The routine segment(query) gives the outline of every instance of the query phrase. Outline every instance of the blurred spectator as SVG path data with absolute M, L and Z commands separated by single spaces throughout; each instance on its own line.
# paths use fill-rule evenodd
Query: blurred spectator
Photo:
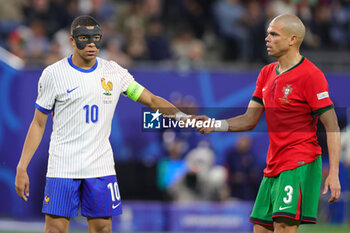
M 204 59 L 205 53 L 205 48 L 203 42 L 198 39 L 197 40 L 189 30 L 183 29 L 183 30 L 179 32 L 177 36 L 173 39 L 172 44 L 172 50 L 174 54 L 174 56 L 177 60 L 178 61 L 180 66 L 191 67 L 197 67 L 195 68 L 201 67 L 202 64 Z
M 50 50 L 45 59 L 45 66 L 51 65 L 52 64 L 62 59 L 62 57 L 60 49 L 60 44 L 57 42 L 52 42 L 51 45 Z
M 253 200 L 256 196 L 258 190 L 260 179 L 260 175 L 258 171 L 261 171 L 257 167 L 255 160 L 256 160 L 252 150 L 252 138 L 247 135 L 243 135 L 238 138 L 236 143 L 234 147 L 227 152 L 225 164 L 228 169 L 229 179 L 228 177 L 231 194 L 231 196 L 237 198 L 244 200 Z
M 342 7 L 341 3 L 339 0 L 337 1 L 333 1 L 332 4 L 332 13 L 330 21 L 333 22 L 330 24 L 331 28 L 330 35 L 331 36 L 332 44 L 339 48 L 345 48 L 350 38 L 350 31 L 349 33 L 350 27 L 350 7 Z
M 27 0 L 10 0 L 12 1 L 4 0 L 0 0 L 0 6 L 1 4 L 0 11 L 0 20 L 1 24 L 3 23 L 18 24 L 22 22 L 23 18 L 22 9 L 25 5 L 27 2 Z
M 34 56 L 36 65 L 46 63 L 58 54 L 53 54 L 46 60 L 48 48 L 53 48 L 54 53 L 59 48 L 62 57 L 71 55 L 69 47 L 70 23 L 75 16 L 83 14 L 89 14 L 101 21 L 101 27 L 104 33 L 104 47 L 111 46 L 107 50 L 118 50 L 126 53 L 117 55 L 125 58 L 129 56 L 132 62 L 126 61 L 128 65 L 138 64 L 132 61 L 174 61 L 181 70 L 187 71 L 193 68 L 203 68 L 205 60 L 224 62 L 236 61 L 265 63 L 267 59 L 264 39 L 268 22 L 277 15 L 286 13 L 299 15 L 307 27 L 303 49 L 331 50 L 336 49 L 348 51 L 350 47 L 350 3 L 346 0 L 319 1 L 311 0 L 251 0 L 247 1 L 239 0 L 174 0 L 170 1 L 150 0 L 117 1 L 111 0 L 14 0 L 8 1 L 0 0 L 2 6 L 0 10 L 0 46 L 5 47 L 28 62 L 33 62 L 30 56 Z M 41 30 L 45 38 L 40 38 L 38 43 L 31 41 L 35 51 L 26 51 L 27 45 L 31 38 L 27 39 Z M 107 41 L 112 41 L 116 37 L 121 43 L 118 48 L 116 41 L 108 45 Z M 44 42 L 42 48 L 38 49 L 40 42 Z M 38 30 L 38 21 L 42 28 Z
M 298 14 L 301 19 L 306 26 L 307 29 L 310 23 L 312 19 L 312 14 L 309 0 L 300 0 L 297 7 L 298 9 Z
M 19 26 L 19 27 L 12 31 L 9 35 L 7 41 L 7 46 L 10 52 L 22 59 L 25 60 L 26 60 L 26 55 L 24 47 L 26 42 L 25 39 L 26 38 L 28 37 L 30 32 L 28 28 L 24 26 Z
M 162 13 L 162 8 L 160 2 L 160 0 L 144 0 L 143 3 L 143 8 L 145 16 L 145 17 L 149 19 L 154 18 L 160 18 Z
M 276 17 L 277 16 L 283 14 L 292 14 L 296 15 L 297 13 L 297 8 L 295 2 L 291 0 L 273 0 L 269 2 L 268 1 L 266 8 L 266 13 L 268 20 L 269 21 Z
M 185 174 L 187 168 L 184 160 L 183 159 L 183 154 L 187 147 L 186 142 L 176 137 L 176 133 L 170 130 L 163 132 L 163 145 L 166 151 L 167 155 L 161 159 L 158 163 L 158 168 L 157 166 L 158 174 L 158 187 L 162 190 L 166 190 L 170 186 L 171 186 Z
M 121 33 L 127 38 L 132 37 L 129 35 L 133 32 L 132 31 L 136 29 L 136 30 L 140 28 L 143 32 L 145 30 L 146 20 L 145 14 L 143 10 L 143 6 L 141 1 L 135 0 L 127 4 L 123 10 L 118 16 L 117 21 L 117 28 L 119 28 Z
M 251 48 L 248 51 L 248 57 L 249 61 L 267 62 L 267 58 L 265 42 L 266 32 L 265 23 L 266 19 L 260 3 L 256 0 L 249 2 L 246 7 L 246 13 L 244 21 L 246 23 L 249 35 L 249 43 Z
M 248 58 L 249 50 L 248 31 L 246 25 L 244 25 L 244 17 L 246 14 L 246 10 L 244 6 L 240 0 L 219 0 L 214 6 L 214 15 L 216 23 L 218 27 L 218 33 L 222 38 L 224 43 L 223 54 L 223 59 L 228 60 L 234 60 L 238 58 L 245 60 L 249 59 Z
M 43 21 L 39 20 L 34 20 L 30 25 L 30 32 L 26 38 L 25 47 L 24 47 L 26 54 L 27 59 L 28 57 L 28 63 L 31 65 L 38 66 L 42 65 L 47 53 L 48 53 L 50 48 L 50 44 L 47 35 L 45 24 Z
M 65 2 L 62 0 L 48 1 L 50 0 L 29 0 L 30 4 L 29 4 L 23 9 L 24 17 L 25 15 L 24 22 L 27 26 L 31 25 L 35 21 L 40 21 L 46 23 L 45 30 L 47 32 L 47 36 L 51 39 L 55 32 L 64 27 L 69 26 L 74 16 L 70 15 L 69 14 L 65 6 Z
M 322 5 L 316 5 L 314 10 L 313 11 L 313 16 L 312 20 L 310 24 L 310 30 L 312 34 L 314 34 L 316 40 L 315 41 L 316 47 L 320 47 L 321 46 L 325 48 L 329 48 L 331 45 L 330 30 L 331 32 L 331 12 L 329 7 L 325 4 L 320 4 Z
M 148 57 L 148 51 L 147 44 L 145 39 L 145 35 L 144 28 L 141 26 L 137 26 L 130 28 L 130 31 L 129 36 L 127 40 L 126 50 L 133 60 L 138 61 L 146 60 Z
M 127 68 L 131 66 L 132 62 L 130 56 L 122 51 L 122 48 L 120 40 L 116 38 L 112 38 L 108 40 L 107 41 L 103 50 L 101 50 L 100 56 L 108 60 L 112 60 L 116 62 L 123 67 Z
M 158 20 L 155 19 L 150 21 L 148 25 L 148 29 L 146 38 L 147 46 L 149 54 L 149 59 L 153 61 L 158 61 L 170 59 L 171 57 L 170 47 L 169 40 L 165 34 L 162 23 Z
M 212 25 L 212 20 L 211 9 L 213 1 L 211 0 L 202 1 L 200 0 L 183 0 L 182 3 L 183 10 L 187 26 L 188 25 L 189 25 L 191 30 L 194 34 L 196 38 L 202 38 L 205 32 L 208 27 L 208 25 Z
M 78 8 L 80 12 L 80 13 L 90 15 L 95 18 L 100 22 L 104 22 L 109 20 L 113 20 L 115 15 L 115 9 L 113 5 L 111 0 L 79 0 L 78 3 Z
M 214 165 L 215 155 L 213 151 L 208 146 L 208 142 L 202 141 L 199 145 L 188 153 L 185 158 L 188 169 L 187 173 L 182 177 L 173 185 L 167 189 L 172 200 L 181 202 L 194 201 L 222 201 L 227 199 L 228 195 L 228 190 L 226 184 L 227 175 L 224 167 L 218 165 Z
M 72 47 L 70 41 L 70 28 L 63 28 L 55 33 L 53 39 L 53 43 L 58 43 L 59 45 L 60 53 L 61 57 L 66 57 L 71 55 L 72 53 Z
M 147 42 L 146 44 L 145 34 L 147 19 L 144 10 L 143 6 L 142 1 L 138 0 L 134 0 L 126 5 L 125 10 L 119 15 L 118 20 L 119 24 L 117 26 L 120 31 L 124 36 L 126 43 L 126 52 L 133 60 L 138 61 L 146 60 L 148 57 Z

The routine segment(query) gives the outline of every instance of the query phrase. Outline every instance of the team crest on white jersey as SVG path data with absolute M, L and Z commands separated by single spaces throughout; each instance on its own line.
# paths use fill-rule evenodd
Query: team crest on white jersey
M 113 89 L 113 83 L 110 81 L 109 80 L 106 84 L 106 80 L 104 76 L 102 79 L 101 77 L 101 82 L 102 86 L 105 91 L 105 93 L 102 93 L 107 96 L 113 95 L 111 93 L 111 92 Z

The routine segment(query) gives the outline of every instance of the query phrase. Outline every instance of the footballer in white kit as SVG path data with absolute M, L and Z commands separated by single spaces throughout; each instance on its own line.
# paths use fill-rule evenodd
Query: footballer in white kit
M 96 20 L 89 16 L 79 16 L 72 22 L 70 40 L 73 47 L 73 55 L 63 59 L 44 69 L 38 84 L 38 96 L 35 104 L 36 110 L 24 144 L 22 154 L 18 164 L 15 184 L 17 193 L 23 200 L 27 201 L 29 196 L 29 178 L 26 170 L 42 138 L 48 116 L 51 112 L 53 117 L 53 126 L 49 149 L 49 158 L 42 212 L 46 214 L 46 219 L 44 232 L 68 232 L 70 217 L 77 216 L 79 207 L 81 207 L 81 215 L 88 217 L 89 231 L 98 232 L 102 229 L 106 232 L 111 232 L 111 216 L 122 214 L 121 201 L 114 165 L 113 152 L 109 141 L 112 119 L 120 94 L 124 93 L 130 98 L 155 110 L 159 109 L 165 115 L 175 115 L 177 120 L 186 116 L 164 98 L 154 95 L 135 81 L 129 72 L 114 62 L 96 57 L 102 44 L 102 32 Z
M 61 60 L 52 65 L 48 66 L 43 72 L 39 80 L 38 95 L 36 103 L 36 108 L 45 113 L 53 112 L 53 129 L 50 142 L 49 157 L 47 177 L 74 178 L 91 178 L 111 175 L 115 175 L 113 154 L 109 139 L 111 131 L 111 124 L 114 113 L 120 94 L 127 91 L 127 89 L 134 80 L 127 70 L 121 67 L 115 62 L 97 58 L 96 63 L 91 69 L 85 70 L 78 67 L 73 64 L 70 56 Z

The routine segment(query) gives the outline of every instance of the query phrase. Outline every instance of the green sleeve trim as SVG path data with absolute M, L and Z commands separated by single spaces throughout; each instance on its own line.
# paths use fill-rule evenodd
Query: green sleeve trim
M 312 112 L 311 113 L 311 114 L 314 119 L 317 115 L 318 116 L 331 109 L 334 109 L 334 105 L 333 104 L 328 106 L 327 106 L 319 109 Z
M 263 100 L 260 98 L 253 96 L 251 99 L 251 100 L 256 102 L 262 105 L 264 105 Z
M 145 88 L 141 85 L 135 81 L 133 81 L 129 86 L 126 92 L 126 94 L 128 97 L 136 102 Z

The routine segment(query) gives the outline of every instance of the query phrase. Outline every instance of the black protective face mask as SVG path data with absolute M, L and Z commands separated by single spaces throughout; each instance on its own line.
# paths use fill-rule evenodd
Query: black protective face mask
M 102 32 L 99 26 L 94 26 L 94 28 L 92 29 L 87 29 L 86 26 L 82 26 L 73 30 L 73 34 L 72 36 L 76 43 L 78 49 L 81 50 L 85 48 L 87 44 L 94 43 L 97 49 L 100 49 L 102 45 Z M 80 36 L 85 36 L 89 39 L 86 41 L 81 41 L 77 38 Z M 93 40 L 93 36 L 95 36 L 97 35 L 101 36 L 101 39 L 99 41 L 95 41 Z

